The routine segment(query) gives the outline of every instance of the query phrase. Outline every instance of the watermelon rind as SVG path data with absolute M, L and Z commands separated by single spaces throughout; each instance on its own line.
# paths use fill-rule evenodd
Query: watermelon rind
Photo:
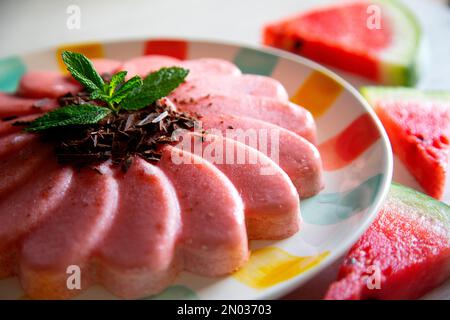
M 413 88 L 399 87 L 368 86 L 360 88 L 360 91 L 369 103 L 374 107 L 380 102 L 401 102 L 405 103 L 409 101 L 420 103 L 450 103 L 450 91 L 425 91 Z
M 384 13 L 388 15 L 392 30 L 393 41 L 391 45 L 380 53 L 380 77 L 379 81 L 385 85 L 406 86 L 414 86 L 422 76 L 426 65 L 427 57 L 427 53 L 425 41 L 423 40 L 421 27 L 415 15 L 402 2 L 395 0 L 377 0 L 373 3 L 379 4 Z
M 412 214 L 416 215 L 417 219 L 428 219 L 428 222 L 435 222 L 431 224 L 445 228 L 445 233 L 450 235 L 450 206 L 446 204 L 420 192 L 396 183 L 392 183 L 390 191 L 386 201 L 385 206 L 393 210 L 397 210 L 399 214 Z

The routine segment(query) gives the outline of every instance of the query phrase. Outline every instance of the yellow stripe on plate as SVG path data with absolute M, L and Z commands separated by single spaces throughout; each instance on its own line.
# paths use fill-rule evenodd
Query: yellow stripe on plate
M 61 71 L 67 72 L 66 68 L 62 60 L 61 55 L 63 51 L 71 51 L 81 53 L 85 55 L 89 58 L 104 58 L 104 49 L 102 43 L 79 43 L 81 44 L 68 45 L 64 45 L 57 48 L 56 54 L 56 58 L 58 62 L 58 65 Z
M 343 90 L 343 87 L 337 82 L 335 80 L 320 72 L 315 71 L 308 76 L 308 77 L 305 81 L 291 98 L 291 101 L 309 110 L 313 115 L 316 118 L 325 113 L 332 105 Z
M 314 256 L 296 256 L 289 253 L 282 249 L 275 247 L 266 247 L 252 252 L 249 262 L 232 276 L 237 280 L 255 289 L 265 289 L 290 279 L 318 265 L 329 253 L 329 250 Z

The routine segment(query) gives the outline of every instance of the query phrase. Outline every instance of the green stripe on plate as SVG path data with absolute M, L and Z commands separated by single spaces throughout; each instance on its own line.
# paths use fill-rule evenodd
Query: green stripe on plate
M 374 202 L 374 198 L 377 194 L 383 176 L 381 173 L 370 178 L 355 188 L 348 191 L 335 193 L 324 194 L 320 194 L 314 197 L 301 201 L 301 206 L 302 216 L 305 222 L 318 225 L 329 225 L 338 223 L 355 215 L 366 208 Z
M 26 71 L 26 66 L 19 57 L 15 56 L 11 56 L 6 58 L 0 59 L 0 91 L 7 92 L 14 92 L 16 89 L 21 77 Z
M 198 296 L 194 291 L 187 287 L 180 285 L 176 285 L 168 288 L 159 294 L 145 298 L 143 299 L 148 300 L 198 300 L 199 298 Z
M 256 74 L 260 75 L 271 76 L 273 69 L 277 66 L 278 57 L 272 54 L 251 49 L 245 48 L 241 48 L 234 58 L 234 62 L 241 70 L 244 73 Z

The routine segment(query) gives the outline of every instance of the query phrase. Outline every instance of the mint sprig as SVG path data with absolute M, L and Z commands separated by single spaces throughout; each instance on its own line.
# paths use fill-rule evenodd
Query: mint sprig
M 102 89 L 97 89 L 91 92 L 90 99 L 100 100 L 106 102 L 111 109 L 116 112 L 121 109 L 120 102 L 134 92 L 138 91 L 142 85 L 142 80 L 139 76 L 135 76 L 127 81 L 125 82 L 126 71 L 120 71 L 112 76 L 111 81 L 105 84 Z
M 68 51 L 64 51 L 62 54 L 62 59 L 68 70 L 77 81 L 85 87 L 88 91 L 102 90 L 104 86 L 104 82 L 102 78 L 99 74 L 94 68 L 93 64 L 87 57 L 82 54 Z
M 34 132 L 46 130 L 57 127 L 73 125 L 85 125 L 97 123 L 106 116 L 111 113 L 111 110 L 107 108 L 89 104 L 83 104 L 81 105 L 70 105 L 56 109 L 47 113 L 41 117 L 31 122 L 24 130 L 28 132 Z
M 68 51 L 62 52 L 62 59 L 68 70 L 77 81 L 90 93 L 90 98 L 94 100 L 92 104 L 70 105 L 56 109 L 31 122 L 25 130 L 29 132 L 36 132 L 58 127 L 72 125 L 82 125 L 93 124 L 98 122 L 112 112 L 117 114 L 123 110 L 128 111 L 134 111 L 142 109 L 154 103 L 159 99 L 168 95 L 184 81 L 190 71 L 179 67 L 163 68 L 150 74 L 143 80 L 139 76 L 135 76 L 126 81 L 127 71 L 120 71 L 114 74 L 109 82 L 105 82 L 88 58 L 82 54 Z M 98 100 L 102 106 L 94 105 Z
M 111 100 L 110 101 L 115 104 L 119 104 L 126 98 L 132 96 L 132 94 L 138 91 L 139 91 L 142 86 L 143 82 L 141 78 L 138 76 L 134 76 L 134 77 L 130 79 L 126 82 L 114 88 L 113 93 L 111 96 Z M 123 108 L 122 104 L 120 107 Z
M 111 80 L 108 85 L 108 92 L 109 96 L 112 96 L 116 88 L 121 85 L 125 82 L 125 78 L 127 74 L 127 71 L 120 71 L 116 73 L 111 77 Z
M 168 95 L 184 81 L 189 72 L 190 71 L 179 67 L 172 67 L 170 68 L 162 68 L 155 72 L 151 73 L 144 79 L 143 84 L 137 93 L 129 96 L 123 100 L 122 108 L 128 110 L 139 110 L 153 103 L 159 99 Z

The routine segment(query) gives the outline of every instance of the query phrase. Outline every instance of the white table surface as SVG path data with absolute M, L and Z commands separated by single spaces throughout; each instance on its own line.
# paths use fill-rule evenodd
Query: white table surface
M 261 27 L 264 23 L 317 5 L 344 0 L 154 0 L 126 0 L 51 0 L 45 1 L 19 0 L 1 0 L 0 5 L 0 57 L 55 46 L 62 43 L 115 39 L 124 39 L 163 36 L 226 40 L 242 43 L 259 44 Z M 446 0 L 404 0 L 419 17 L 429 44 L 431 56 L 428 72 L 418 86 L 422 88 L 443 89 L 450 90 L 450 10 L 441 3 Z M 287 297 L 297 299 L 308 299 L 321 298 L 329 283 L 335 279 L 339 261 L 304 286 Z M 80 29 L 69 30 L 66 25 L 68 15 L 66 11 L 69 5 L 77 5 L 81 12 L 81 20 Z M 430 293 L 426 298 L 445 299 L 450 300 L 450 279 L 446 284 Z M 445 201 L 450 202 L 450 191 Z M 403 168 L 397 167 L 398 172 Z

